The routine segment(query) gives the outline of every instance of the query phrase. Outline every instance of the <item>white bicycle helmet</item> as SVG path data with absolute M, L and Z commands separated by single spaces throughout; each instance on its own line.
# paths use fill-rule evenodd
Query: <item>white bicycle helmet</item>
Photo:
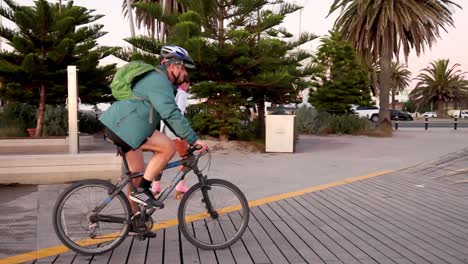
M 166 45 L 161 48 L 161 56 L 165 59 L 170 63 L 173 63 L 182 62 L 186 68 L 195 68 L 194 62 L 188 53 L 184 48 L 178 46 L 170 45 Z

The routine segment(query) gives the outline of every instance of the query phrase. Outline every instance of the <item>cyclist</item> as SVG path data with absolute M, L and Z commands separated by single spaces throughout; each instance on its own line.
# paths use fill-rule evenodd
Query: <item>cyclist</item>
M 186 110 L 188 93 L 187 92 L 190 85 L 189 79 L 185 81 L 185 82 L 178 86 L 177 92 L 175 100 L 182 114 L 185 114 Z M 185 153 L 188 147 L 188 143 L 174 135 L 168 127 L 161 123 L 162 129 L 160 130 L 175 142 L 176 148 L 177 153 L 182 157 Z M 176 191 L 175 198 L 178 201 L 184 193 L 188 191 L 188 189 L 185 185 L 185 181 L 183 177 L 182 180 L 176 185 L 175 190 Z M 162 175 L 161 173 L 160 175 L 156 176 L 154 181 L 152 185 L 152 193 L 157 196 L 161 191 L 161 184 L 160 182 Z M 179 166 L 179 170 L 182 170 L 183 166 Z
M 133 98 L 115 102 L 101 115 L 100 120 L 106 127 L 106 136 L 117 144 L 123 147 L 131 173 L 144 172 L 143 177 L 135 179 L 135 185 L 138 186 L 137 191 L 130 193 L 129 198 L 133 201 L 150 207 L 161 208 L 165 205 L 161 202 L 156 200 L 150 190 L 151 184 L 155 176 L 159 175 L 174 155 L 176 150 L 174 142 L 164 134 L 158 131 L 161 119 L 178 137 L 186 140 L 189 144 L 201 146 L 200 152 L 204 152 L 208 148 L 207 144 L 199 139 L 187 120 L 180 111 L 175 101 L 177 86 L 185 82 L 188 78 L 187 68 L 195 68 L 193 61 L 186 50 L 178 46 L 167 45 L 162 47 L 161 55 L 165 62 L 158 66 L 159 70 L 149 72 L 140 78 L 133 86 Z M 148 163 L 145 171 L 145 166 L 142 151 L 152 151 L 154 154 Z M 132 208 L 136 211 L 133 203 Z

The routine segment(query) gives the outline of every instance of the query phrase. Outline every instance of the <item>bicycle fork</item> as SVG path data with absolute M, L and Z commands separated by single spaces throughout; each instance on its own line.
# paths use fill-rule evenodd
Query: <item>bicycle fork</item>
M 203 198 L 202 201 L 205 205 L 206 208 L 212 219 L 217 219 L 219 215 L 215 209 L 214 209 L 208 194 L 208 191 L 212 189 L 211 188 L 207 183 L 207 177 L 202 175 L 202 174 L 198 172 L 196 173 L 200 183 L 201 183 L 201 190 Z

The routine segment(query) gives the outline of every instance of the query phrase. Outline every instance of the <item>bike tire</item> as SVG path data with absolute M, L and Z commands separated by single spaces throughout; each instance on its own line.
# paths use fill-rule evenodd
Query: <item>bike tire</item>
M 186 239 L 196 247 L 209 250 L 223 249 L 233 244 L 239 240 L 247 228 L 249 219 L 250 211 L 247 199 L 239 188 L 233 184 L 225 180 L 219 179 L 207 179 L 207 185 L 210 189 L 206 191 L 216 211 L 221 213 L 218 218 L 213 218 L 208 215 L 206 207 L 202 208 L 205 205 L 193 206 L 199 203 L 190 203 L 198 201 L 195 199 L 201 199 L 201 203 L 204 204 L 201 184 L 197 183 L 186 192 L 181 200 L 178 210 L 178 217 L 179 227 Z M 223 188 L 235 196 L 230 201 L 226 194 L 215 197 L 214 191 Z M 190 206 L 199 207 L 199 213 L 188 213 Z M 224 200 L 229 200 L 227 206 L 221 205 Z M 216 238 L 222 233 L 221 240 Z
M 121 190 L 104 208 L 103 211 L 116 205 L 123 208 L 112 209 L 123 213 L 120 217 L 128 220 L 124 223 L 110 223 L 110 225 L 115 224 L 119 225 L 110 230 L 117 229 L 112 233 L 105 233 L 100 236 L 80 239 L 76 240 L 70 236 L 77 229 L 84 234 L 86 234 L 86 225 L 90 224 L 86 215 L 97 206 L 100 202 L 111 194 L 114 190 L 116 186 L 104 180 L 83 180 L 70 185 L 58 198 L 53 211 L 53 224 L 55 232 L 62 243 L 71 250 L 84 255 L 97 255 L 105 253 L 115 248 L 121 244 L 126 237 L 130 227 L 130 219 L 132 211 L 127 198 Z M 94 187 L 97 191 L 93 193 L 97 200 L 97 204 L 86 207 L 87 211 L 72 214 L 71 220 L 80 219 L 76 227 L 69 227 L 72 229 L 68 231 L 68 220 L 65 220 L 64 206 L 74 209 L 74 203 L 81 207 L 83 203 L 79 204 L 72 197 L 81 190 L 86 190 Z M 102 225 L 107 224 L 108 226 L 109 222 L 96 222 Z M 92 194 L 84 199 L 91 201 Z M 102 245 L 108 241 L 111 242 L 106 245 Z M 102 236 L 107 235 L 108 237 Z

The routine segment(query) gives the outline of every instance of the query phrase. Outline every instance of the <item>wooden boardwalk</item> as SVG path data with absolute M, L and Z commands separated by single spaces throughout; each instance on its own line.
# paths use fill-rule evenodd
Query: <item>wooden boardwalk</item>
M 84 256 L 69 252 L 60 255 L 34 261 L 29 263 L 128 263 L 132 264 L 155 263 L 332 263 L 352 264 L 357 263 L 412 263 L 459 264 L 468 263 L 468 153 L 448 157 L 435 163 L 422 165 L 385 175 L 294 197 L 251 208 L 251 217 L 249 227 L 241 240 L 226 250 L 212 251 L 200 250 L 191 245 L 175 227 L 159 230 L 157 238 L 144 241 L 128 238 L 115 251 L 99 256 Z

